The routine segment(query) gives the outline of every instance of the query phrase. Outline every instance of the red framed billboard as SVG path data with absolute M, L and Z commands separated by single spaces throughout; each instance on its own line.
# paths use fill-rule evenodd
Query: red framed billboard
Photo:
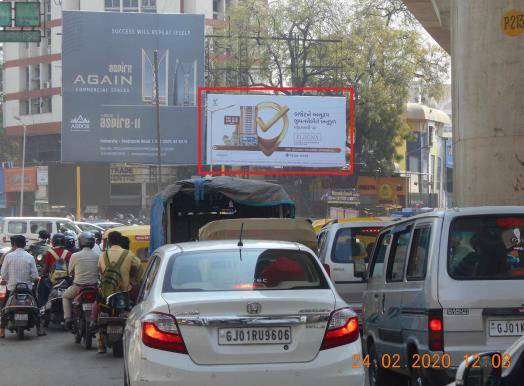
M 354 144 L 355 98 L 353 87 L 349 86 L 347 87 L 198 87 L 198 113 L 197 136 L 197 171 L 198 175 L 288 175 L 354 175 Z M 244 170 L 213 170 L 205 167 L 203 160 L 203 107 L 204 94 L 213 93 L 234 93 L 243 92 L 247 93 L 258 92 L 267 92 L 270 91 L 276 91 L 287 92 L 292 91 L 315 92 L 319 93 L 332 92 L 345 93 L 348 106 L 349 114 L 346 118 L 347 136 L 350 151 L 349 162 L 349 166 L 347 169 L 325 168 L 291 169 L 281 170 L 277 169 L 255 170 L 246 171 Z

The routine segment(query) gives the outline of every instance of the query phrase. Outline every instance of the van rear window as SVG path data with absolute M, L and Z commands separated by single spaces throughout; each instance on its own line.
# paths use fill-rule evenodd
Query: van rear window
M 451 225 L 448 243 L 448 272 L 451 277 L 457 280 L 501 280 L 524 279 L 524 216 L 499 216 L 488 215 L 484 216 L 470 216 L 455 219 Z

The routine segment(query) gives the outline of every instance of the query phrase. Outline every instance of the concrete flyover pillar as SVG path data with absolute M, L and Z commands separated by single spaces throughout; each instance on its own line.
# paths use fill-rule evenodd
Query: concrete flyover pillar
M 452 70 L 454 93 L 453 123 L 454 159 L 454 185 L 455 205 L 460 206 L 489 205 L 524 205 L 524 0 L 453 0 L 451 4 L 452 55 Z

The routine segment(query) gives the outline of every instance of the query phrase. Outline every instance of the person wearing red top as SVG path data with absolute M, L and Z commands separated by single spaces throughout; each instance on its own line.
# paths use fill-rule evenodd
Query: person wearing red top
M 50 277 L 51 277 L 55 269 L 57 259 L 63 258 L 67 265 L 71 257 L 72 253 L 65 249 L 65 235 L 58 233 L 52 236 L 52 249 L 47 252 L 46 253 L 43 258 L 44 264 L 41 272 L 42 276 L 37 288 L 37 302 L 39 307 L 44 306 L 47 302 L 52 286 Z M 67 273 L 67 266 L 65 270 Z

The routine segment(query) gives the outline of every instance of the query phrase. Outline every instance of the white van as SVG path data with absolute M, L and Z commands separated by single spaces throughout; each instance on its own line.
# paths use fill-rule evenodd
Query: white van
M 362 300 L 362 295 L 365 288 L 365 282 L 359 277 L 354 277 L 354 263 L 367 264 L 372 248 L 380 230 L 391 223 L 389 219 L 373 217 L 375 218 L 360 218 L 336 220 L 323 227 L 318 234 L 319 258 L 336 286 L 337 291 L 346 302 L 360 315 Z
M 367 271 L 364 275 L 367 285 L 364 295 L 362 316 L 364 347 L 369 355 L 370 386 L 401 385 L 391 377 L 402 374 L 411 378 L 411 385 L 426 386 L 442 386 L 451 382 L 460 363 L 470 355 L 496 351 L 502 352 L 524 333 L 524 206 L 518 207 L 485 207 L 456 209 L 419 215 L 396 223 L 382 230 L 377 240 Z
M 51 235 L 66 230 L 72 231 L 76 234 L 78 234 L 82 231 L 72 221 L 66 218 L 50 217 L 0 217 L 0 245 L 6 246 L 10 245 L 10 237 L 14 235 L 23 235 L 27 238 L 28 244 L 38 240 L 38 232 L 41 230 L 47 230 Z

